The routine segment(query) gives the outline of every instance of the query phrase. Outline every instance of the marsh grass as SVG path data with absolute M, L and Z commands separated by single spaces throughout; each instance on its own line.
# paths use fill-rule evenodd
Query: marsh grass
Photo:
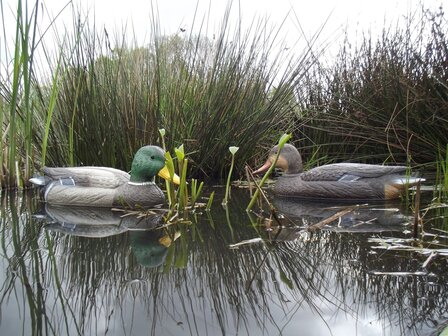
M 291 114 L 290 105 L 293 84 L 304 74 L 307 54 L 297 57 L 275 49 L 280 30 L 268 28 L 266 20 L 254 21 L 246 33 L 230 25 L 230 6 L 224 15 L 221 28 L 213 38 L 208 38 L 203 27 L 195 34 L 161 35 L 157 15 L 151 18 L 148 45 L 138 48 L 135 41 L 127 39 L 125 32 L 113 34 L 106 31 L 99 32 L 89 19 L 73 9 L 73 33 L 60 32 L 54 41 L 60 51 L 56 57 L 41 43 L 43 61 L 50 69 L 50 80 L 36 81 L 33 68 L 36 43 L 37 12 L 40 3 L 36 0 L 33 10 L 22 10 L 22 2 L 18 1 L 17 24 L 12 72 L 1 78 L 2 92 L 1 98 L 2 120 L 1 138 L 4 150 L 0 157 L 2 169 L 2 186 L 22 186 L 35 171 L 44 165 L 105 165 L 127 170 L 136 149 L 145 144 L 158 143 L 158 128 L 166 128 L 166 147 L 173 148 L 184 142 L 189 149 L 188 173 L 196 176 L 223 177 L 229 164 L 225 158 L 229 144 L 242 145 L 237 166 L 255 156 L 258 143 L 269 143 L 279 126 L 284 126 Z
M 225 177 L 231 164 L 227 154 L 229 146 L 238 146 L 240 150 L 235 158 L 235 176 L 243 176 L 245 163 L 252 164 L 262 157 L 281 132 L 292 132 L 310 166 L 339 161 L 359 161 L 375 163 L 405 163 L 412 166 L 424 165 L 435 170 L 439 155 L 446 156 L 448 122 L 444 112 L 448 109 L 447 24 L 442 8 L 439 12 L 422 11 L 421 15 L 410 15 L 405 24 L 387 29 L 377 38 L 366 34 L 360 44 L 354 46 L 347 40 L 341 47 L 338 57 L 329 65 L 318 62 L 321 51 L 310 50 L 319 36 L 313 37 L 301 54 L 288 53 L 285 48 L 279 48 L 282 27 L 273 28 L 264 20 L 254 20 L 246 32 L 230 24 L 231 5 L 223 15 L 221 27 L 212 38 L 207 36 L 206 19 L 193 23 L 200 29 L 193 33 L 180 32 L 171 36 L 162 35 L 158 17 L 155 13 L 149 20 L 148 43 L 141 47 L 124 31 L 114 33 L 98 29 L 89 17 L 73 8 L 72 33 L 60 32 L 55 41 L 59 51 L 56 56 L 44 49 L 42 61 L 50 67 L 50 81 L 35 80 L 36 29 L 40 1 L 36 1 L 32 9 L 18 0 L 14 55 L 10 59 L 11 72 L 2 72 L 0 105 L 2 150 L 0 157 L 2 187 L 22 186 L 34 172 L 44 165 L 103 165 L 128 170 L 135 150 L 143 145 L 159 143 L 158 129 L 165 128 L 166 148 L 175 148 L 184 143 L 188 162 L 186 174 L 190 177 L 215 179 Z
M 239 167 L 254 156 L 260 143 L 269 143 L 279 127 L 287 128 L 287 121 L 292 113 L 289 104 L 294 83 L 304 74 L 306 57 L 296 59 L 282 51 L 276 51 L 273 46 L 278 31 L 268 31 L 264 22 L 254 22 L 247 33 L 229 28 L 229 10 L 224 16 L 221 29 L 214 39 L 208 38 L 201 31 L 196 35 L 161 36 L 157 18 L 153 18 L 148 47 L 135 47 L 122 36 L 97 32 L 86 24 L 82 26 L 75 21 L 77 36 L 66 41 L 66 50 L 63 55 L 59 93 L 55 112 L 52 119 L 54 129 L 54 140 L 51 144 L 53 151 L 59 151 L 62 156 L 50 163 L 91 164 L 112 165 L 126 170 L 135 149 L 144 144 L 157 142 L 157 130 L 163 127 L 166 131 L 166 148 L 173 148 L 182 143 L 188 148 L 189 163 L 188 172 L 191 176 L 217 178 L 225 176 L 228 169 L 227 150 L 230 145 L 242 146 L 236 163 Z M 284 64 L 288 64 L 281 73 L 277 72 Z M 70 151 L 62 147 L 68 144 Z
M 1 113 L 1 126 L 0 137 L 2 144 L 2 150 L 0 154 L 0 165 L 2 172 L 0 176 L 0 187 L 12 185 L 22 186 L 20 177 L 23 173 L 28 175 L 32 167 L 31 161 L 32 153 L 32 127 L 33 119 L 32 96 L 33 74 L 33 59 L 37 42 L 36 39 L 38 7 L 38 0 L 35 7 L 30 8 L 27 2 L 17 1 L 14 51 L 12 59 L 8 59 L 7 45 L 0 45 L 4 59 L 0 85 L 2 96 L 0 103 Z M 1 2 L 1 17 L 3 22 L 6 14 Z M 6 29 L 3 23 L 3 37 L 6 41 Z M 24 167 L 24 171 L 18 167 Z M 5 67 L 11 65 L 9 69 Z
M 442 9 L 436 12 L 422 11 L 411 14 L 402 22 L 397 22 L 396 26 L 386 27 L 378 38 L 364 33 L 360 44 L 354 44 L 348 39 L 344 42 L 333 66 L 327 67 L 321 63 L 316 63 L 308 73 L 301 85 L 297 87 L 297 94 L 301 107 L 296 114 L 297 128 L 294 136 L 303 140 L 304 150 L 312 151 L 316 146 L 320 146 L 320 156 L 327 155 L 330 161 L 353 160 L 378 163 L 383 162 L 396 162 L 416 165 L 431 162 L 434 167 L 438 155 L 438 148 L 442 147 L 442 156 L 448 141 L 448 120 L 445 115 L 448 108 L 448 72 L 447 61 L 448 57 L 447 22 Z
M 443 151 L 439 149 L 439 160 L 437 161 L 436 172 L 435 184 L 434 191 L 434 198 L 443 201 L 448 201 L 448 143 L 445 149 L 445 156 L 442 155 Z

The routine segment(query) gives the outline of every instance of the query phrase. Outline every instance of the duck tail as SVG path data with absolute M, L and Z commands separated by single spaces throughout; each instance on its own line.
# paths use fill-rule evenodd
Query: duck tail
M 402 186 L 404 187 L 409 186 L 413 186 L 425 181 L 425 179 L 420 177 L 412 176 L 405 176 L 396 178 L 391 182 L 395 185 L 398 186 Z
M 43 186 L 47 185 L 50 180 L 48 177 L 44 176 L 35 176 L 37 177 L 30 178 L 29 181 L 30 182 L 35 185 L 39 186 Z

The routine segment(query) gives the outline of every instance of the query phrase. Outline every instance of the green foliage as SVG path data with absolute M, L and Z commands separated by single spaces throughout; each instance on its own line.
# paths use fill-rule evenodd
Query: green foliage
M 17 1 L 14 53 L 12 60 L 4 59 L 4 64 L 12 64 L 11 68 L 5 69 L 0 78 L 0 87 L 2 94 L 0 105 L 1 111 L 1 134 L 2 150 L 0 157 L 0 187 L 5 186 L 22 185 L 21 175 L 22 171 L 18 166 L 24 166 L 25 175 L 29 174 L 31 167 L 33 132 L 32 126 L 33 122 L 32 94 L 33 80 L 33 58 L 37 43 L 36 38 L 38 7 L 39 1 L 31 10 L 28 6 L 28 2 Z M 1 10 L 2 22 L 5 14 L 2 5 Z M 0 40 L 0 47 L 6 49 L 6 45 L 2 46 Z
M 444 201 L 448 200 L 448 144 L 446 144 L 445 151 L 445 156 L 442 155 L 443 151 L 439 147 L 439 158 L 436 167 L 436 174 L 434 194 L 435 198 L 440 201 Z
M 134 150 L 144 144 L 157 143 L 159 127 L 166 129 L 165 139 L 167 148 L 174 148 L 183 142 L 190 149 L 189 175 L 196 176 L 222 177 L 227 170 L 228 163 L 225 157 L 230 143 L 241 147 L 237 162 L 239 167 L 257 153 L 258 144 L 269 143 L 279 127 L 285 128 L 292 111 L 286 101 L 290 101 L 293 83 L 303 74 L 300 61 L 287 59 L 283 52 L 273 57 L 272 45 L 274 34 L 257 25 L 245 34 L 238 30 L 233 35 L 228 26 L 227 13 L 222 28 L 216 39 L 211 40 L 203 36 L 162 36 L 154 23 L 149 46 L 145 48 L 130 48 L 124 39 L 109 40 L 108 35 L 98 33 L 84 24 L 78 24 L 76 36 L 67 41 L 62 63 L 62 72 L 56 110 L 53 116 L 54 140 L 50 146 L 61 153 L 62 157 L 48 158 L 48 164 L 81 164 L 108 165 L 123 169 L 128 169 Z M 283 61 L 292 65 L 281 75 L 276 71 Z

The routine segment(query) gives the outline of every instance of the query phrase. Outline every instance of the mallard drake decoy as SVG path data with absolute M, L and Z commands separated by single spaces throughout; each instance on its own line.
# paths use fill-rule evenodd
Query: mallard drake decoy
M 165 179 L 170 179 L 169 173 L 165 163 L 165 152 L 158 146 L 144 146 L 137 151 L 133 160 L 130 174 L 114 168 L 89 166 L 83 167 L 57 167 L 53 168 L 47 167 L 43 168 L 44 175 L 30 179 L 30 182 L 43 187 L 43 199 L 50 204 L 77 206 L 108 207 L 148 208 L 165 203 L 165 197 L 162 191 L 154 182 L 154 178 L 157 174 Z M 176 174 L 173 178 L 173 182 L 179 184 L 179 178 Z
M 425 179 L 408 175 L 406 166 L 390 166 L 354 163 L 342 163 L 330 164 L 314 168 L 303 173 L 302 159 L 299 152 L 293 145 L 285 144 L 276 163 L 276 167 L 281 169 L 284 173 L 276 182 L 273 191 L 275 195 L 292 197 L 316 199 L 374 200 L 394 199 L 399 197 L 406 188 L 424 180 Z M 269 157 L 265 164 L 253 173 L 258 174 L 267 171 L 274 161 L 279 147 L 275 146 L 269 153 Z

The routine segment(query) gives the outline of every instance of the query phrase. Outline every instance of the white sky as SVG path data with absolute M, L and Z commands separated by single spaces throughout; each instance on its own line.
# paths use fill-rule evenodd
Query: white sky
M 361 26 L 361 27 L 382 26 L 384 19 L 393 19 L 419 7 L 420 3 L 433 8 L 441 4 L 443 0 L 294 0 L 232 0 L 233 13 L 237 18 L 239 9 L 243 22 L 251 22 L 254 17 L 269 17 L 269 22 L 279 25 L 292 8 L 306 31 L 313 32 L 330 17 L 328 27 L 332 29 L 348 24 L 352 27 Z M 94 10 L 97 22 L 111 28 L 124 22 L 132 22 L 137 31 L 143 35 L 146 30 L 151 10 L 151 1 L 159 11 L 162 28 L 167 34 L 175 33 L 180 27 L 189 29 L 193 21 L 197 22 L 201 20 L 194 20 L 194 12 L 198 6 L 198 18 L 202 18 L 210 10 L 210 25 L 212 29 L 218 26 L 228 2 L 224 0 L 161 0 L 157 1 L 145 0 L 73 0 L 73 3 L 78 4 L 85 9 L 90 8 Z M 62 0 L 42 0 L 41 2 L 54 14 L 66 3 Z M 292 18 L 286 23 L 295 30 Z
M 254 19 L 267 18 L 270 25 L 278 26 L 285 20 L 281 33 L 287 44 L 293 45 L 302 38 L 299 23 L 308 39 L 328 20 L 321 35 L 322 44 L 330 41 L 336 50 L 346 26 L 351 33 L 371 30 L 375 35 L 380 32 L 385 22 L 392 22 L 419 8 L 421 3 L 426 7 L 435 9 L 442 4 L 443 0 L 252 0 L 232 0 L 232 18 L 241 17 L 243 29 L 251 24 Z M 152 2 L 158 10 L 161 30 L 166 35 L 179 33 L 180 28 L 186 29 L 186 34 L 192 31 L 196 32 L 203 18 L 208 17 L 208 25 L 206 33 L 210 36 L 218 32 L 225 8 L 228 4 L 227 0 L 110 0 L 73 0 L 74 8 L 80 8 L 83 13 L 90 12 L 89 18 L 95 18 L 96 25 L 101 32 L 105 27 L 109 33 L 120 32 L 123 26 L 128 25 L 128 33 L 131 34 L 133 28 L 138 45 L 144 45 L 148 40 Z M 41 0 L 42 9 L 39 20 L 41 29 L 45 29 L 49 24 L 50 18 L 55 16 L 69 1 L 63 0 Z M 8 45 L 11 42 L 15 27 L 14 13 L 18 0 L 0 0 L 3 4 L 6 29 L 9 36 Z M 65 28 L 70 27 L 72 20 L 72 12 L 69 6 L 57 20 L 57 34 L 61 37 Z M 3 35 L 0 39 L 0 58 L 5 57 Z M 28 0 L 30 8 L 34 5 L 35 0 Z M 4 63 L 4 59 L 0 59 L 0 63 Z M 198 12 L 194 18 L 196 8 Z M 50 39 L 50 44 L 55 42 Z

